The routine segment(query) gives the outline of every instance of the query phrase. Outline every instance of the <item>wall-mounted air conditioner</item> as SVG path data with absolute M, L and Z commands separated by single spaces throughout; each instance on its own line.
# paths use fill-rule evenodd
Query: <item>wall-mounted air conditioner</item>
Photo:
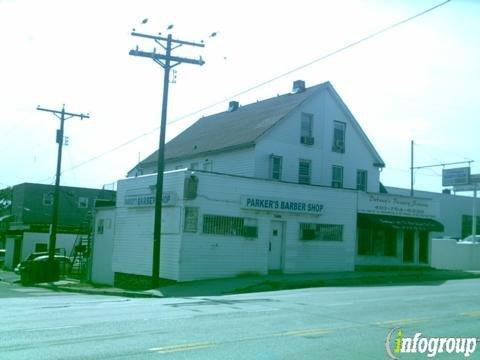
M 310 136 L 302 136 L 300 137 L 300 141 L 302 144 L 309 145 L 313 145 L 314 143 L 314 138 Z

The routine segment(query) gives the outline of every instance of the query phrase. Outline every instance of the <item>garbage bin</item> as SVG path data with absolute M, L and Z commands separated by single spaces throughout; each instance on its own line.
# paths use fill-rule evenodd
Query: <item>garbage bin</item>
M 53 282 L 59 280 L 59 261 L 54 261 L 53 271 L 49 271 L 49 263 L 47 259 L 44 261 L 37 261 L 33 260 L 25 263 L 21 271 L 21 281 L 22 285 L 27 285 L 36 283 L 49 282 Z

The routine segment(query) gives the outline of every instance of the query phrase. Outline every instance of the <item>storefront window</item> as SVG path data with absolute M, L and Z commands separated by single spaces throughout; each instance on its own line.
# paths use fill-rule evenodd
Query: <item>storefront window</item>
M 343 225 L 327 224 L 310 224 L 300 223 L 300 236 L 301 240 L 310 240 L 333 241 L 343 241 Z
M 383 230 L 375 230 L 373 233 L 373 255 L 379 256 L 383 256 L 384 255 L 385 247 L 385 231 Z
M 396 231 L 392 229 L 382 229 L 360 228 L 358 230 L 358 244 L 357 251 L 358 255 L 381 256 L 396 256 L 397 253 L 396 248 Z
M 385 251 L 384 255 L 387 256 L 396 256 L 397 254 L 397 246 L 396 235 L 396 231 L 392 229 L 389 229 L 385 231 L 386 235 L 385 240 Z
M 371 235 L 371 230 L 368 228 L 358 228 L 357 235 L 358 233 L 358 247 L 357 251 L 358 255 L 371 255 L 373 251 L 372 252 Z
M 413 262 L 414 260 L 414 242 L 415 232 L 412 230 L 405 230 L 404 232 L 403 249 L 403 261 L 409 263 Z

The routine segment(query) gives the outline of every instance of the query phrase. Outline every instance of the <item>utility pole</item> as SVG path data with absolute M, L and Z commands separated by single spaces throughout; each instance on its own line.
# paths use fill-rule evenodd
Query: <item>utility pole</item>
M 159 284 L 160 264 L 161 234 L 162 202 L 163 189 L 164 157 L 165 138 L 167 111 L 169 80 L 170 70 L 174 67 L 182 63 L 201 65 L 205 63 L 202 58 L 194 59 L 172 56 L 171 52 L 175 49 L 183 45 L 199 47 L 204 47 L 204 43 L 197 43 L 174 39 L 170 33 L 166 38 L 161 36 L 144 34 L 133 31 L 130 35 L 153 40 L 165 50 L 165 54 L 157 53 L 155 48 L 152 52 L 140 51 L 138 47 L 134 50 L 130 50 L 129 55 L 150 58 L 164 69 L 163 98 L 162 102 L 161 121 L 159 145 L 157 161 L 157 173 L 156 194 L 154 224 L 153 254 L 152 265 L 152 288 L 157 288 Z
M 410 179 L 411 184 L 410 189 L 410 196 L 413 197 L 414 195 L 414 172 L 413 174 L 414 168 L 414 142 L 415 141 L 411 140 L 411 156 Z
M 53 113 L 56 117 L 60 119 L 60 129 L 57 130 L 56 137 L 56 141 L 58 144 L 58 151 L 57 160 L 56 177 L 53 202 L 51 230 L 48 249 L 49 253 L 48 264 L 48 277 L 51 281 L 54 276 L 54 259 L 56 244 L 56 239 L 58 219 L 59 199 L 61 168 L 62 150 L 64 135 L 64 121 L 73 117 L 80 117 L 80 119 L 89 118 L 89 115 L 81 113 L 80 114 L 65 112 L 65 105 L 63 105 L 61 110 L 54 110 L 43 108 L 38 105 L 37 110 Z
M 477 216 L 477 208 L 476 204 L 477 196 L 477 186 L 478 186 L 477 182 L 474 182 L 473 185 L 473 191 L 474 195 L 473 197 L 472 216 L 472 241 L 475 241 L 476 239 Z

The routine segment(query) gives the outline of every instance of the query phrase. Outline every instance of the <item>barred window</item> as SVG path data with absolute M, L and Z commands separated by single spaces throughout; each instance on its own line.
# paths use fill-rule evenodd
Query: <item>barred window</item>
M 309 240 L 332 241 L 343 241 L 343 225 L 325 224 L 316 224 L 300 223 L 300 240 Z
M 258 236 L 257 224 L 256 219 L 245 219 L 240 217 L 236 217 L 213 215 L 203 215 L 203 234 L 210 234 L 234 236 L 241 236 L 255 238 Z

